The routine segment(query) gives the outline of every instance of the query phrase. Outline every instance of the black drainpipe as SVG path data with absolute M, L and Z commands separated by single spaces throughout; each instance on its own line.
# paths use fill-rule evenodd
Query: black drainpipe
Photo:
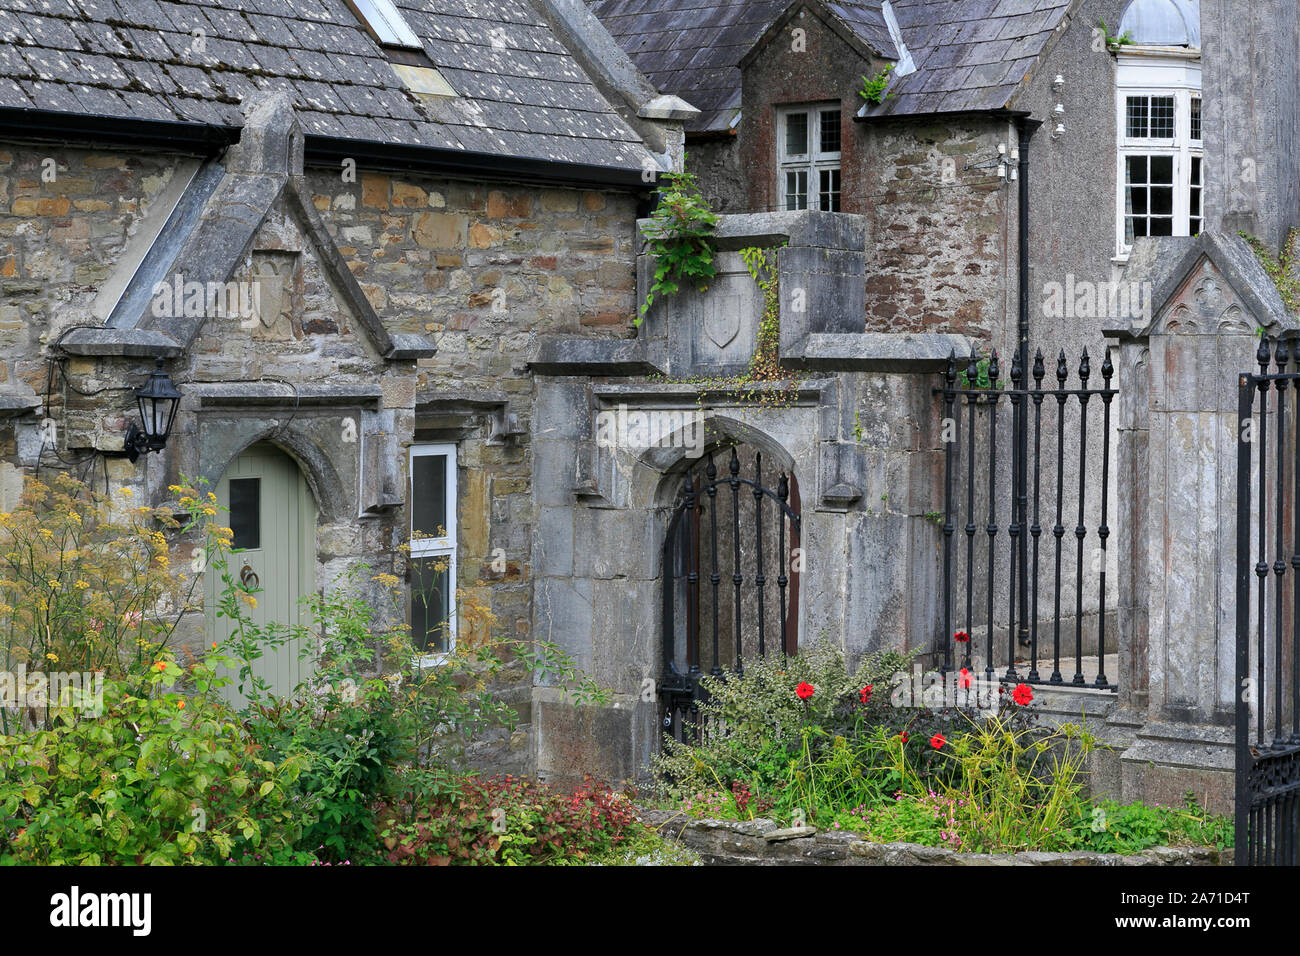
M 1024 389 L 1028 389 L 1030 378 L 1029 349 L 1030 329 L 1029 306 L 1029 146 L 1033 133 L 1042 123 L 1025 116 L 1016 116 L 1018 159 L 1018 334 L 1017 351 Z M 1016 514 L 1015 519 L 1024 533 L 1019 535 L 1019 551 L 1020 585 L 1018 597 L 1019 642 L 1022 647 L 1030 644 L 1030 632 L 1028 618 L 1028 560 L 1027 491 L 1028 411 L 1026 406 L 1019 418 L 1016 440 L 1018 453 Z

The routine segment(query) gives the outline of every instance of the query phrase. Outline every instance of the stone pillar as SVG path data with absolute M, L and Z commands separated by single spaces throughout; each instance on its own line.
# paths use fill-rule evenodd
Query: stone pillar
M 1253 368 L 1259 333 L 1294 335 L 1294 320 L 1287 316 L 1276 291 L 1243 242 L 1235 237 L 1203 236 L 1135 249 L 1127 279 L 1145 283 L 1156 307 L 1137 325 L 1118 324 L 1106 333 L 1117 341 L 1120 395 L 1117 401 L 1117 527 L 1119 568 L 1120 699 L 1104 735 L 1121 757 L 1103 770 L 1103 783 L 1127 799 L 1178 806 L 1189 789 L 1206 805 L 1223 812 L 1233 803 L 1234 705 L 1237 378 Z

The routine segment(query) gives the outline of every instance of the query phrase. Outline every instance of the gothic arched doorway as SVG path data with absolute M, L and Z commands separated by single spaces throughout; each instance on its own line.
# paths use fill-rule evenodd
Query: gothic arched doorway
M 744 444 L 732 444 L 729 451 L 714 449 L 687 468 L 668 519 L 663 549 L 663 669 L 659 687 L 662 729 L 681 740 L 687 724 L 698 724 L 701 676 L 743 670 L 746 657 L 796 653 L 798 624 L 800 496 L 793 472 L 764 471 L 762 452 Z

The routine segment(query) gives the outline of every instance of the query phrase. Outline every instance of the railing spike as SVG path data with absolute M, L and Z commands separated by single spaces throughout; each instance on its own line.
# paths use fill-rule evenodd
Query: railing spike
M 1103 364 L 1101 369 L 1106 388 L 1110 389 L 1110 381 L 1114 372 L 1114 367 L 1112 362 L 1110 346 L 1105 348 Z
M 1041 388 L 1041 384 L 1045 374 L 1045 368 L 1043 355 L 1041 349 L 1037 349 L 1032 372 L 1037 387 Z
M 1256 360 L 1260 367 L 1262 375 L 1267 375 L 1267 370 L 1270 360 L 1270 350 L 1271 340 L 1266 336 L 1261 336 L 1260 343 L 1256 355 Z
M 1068 367 L 1066 357 L 1062 348 L 1058 356 L 1056 376 L 1060 387 L 1063 388 L 1068 376 Z
M 1000 377 L 1000 372 L 998 352 L 995 348 L 991 354 L 990 362 L 988 372 L 990 383 L 996 383 Z
M 1085 346 L 1081 359 L 1079 369 L 1079 375 L 1081 382 L 1081 388 L 1087 389 L 1087 381 L 1090 376 L 1090 356 Z

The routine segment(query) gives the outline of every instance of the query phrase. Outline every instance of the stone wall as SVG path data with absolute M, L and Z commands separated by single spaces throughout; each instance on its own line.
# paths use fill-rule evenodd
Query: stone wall
M 162 198 L 179 170 L 184 177 L 195 163 L 155 153 L 94 151 L 62 147 L 6 146 L 0 147 L 0 389 L 17 380 L 43 393 L 46 367 L 41 353 L 43 338 L 78 323 L 101 324 L 94 311 L 96 297 L 112 273 L 115 264 L 136 237 L 155 202 Z
M 634 236 L 638 197 L 626 192 L 491 183 L 362 171 L 349 183 L 335 170 L 307 168 L 305 193 L 328 234 L 318 237 L 285 200 L 273 205 L 231 281 L 255 282 L 265 268 L 286 276 L 282 311 L 251 328 L 234 316 L 209 317 L 187 353 L 168 367 L 185 396 L 168 453 L 133 464 L 110 459 L 107 470 L 113 487 L 129 487 L 138 501 L 161 501 L 180 474 L 218 476 L 248 441 L 270 436 L 300 463 L 318 500 L 317 586 L 323 586 L 359 560 L 402 576 L 406 531 L 405 448 L 411 441 L 457 441 L 460 462 L 459 565 L 463 603 L 490 611 L 504 637 L 530 637 L 532 630 L 534 383 L 528 369 L 542 336 L 559 332 L 603 340 L 628 336 L 636 306 Z M 48 347 L 71 325 L 100 327 L 198 161 L 177 156 L 14 146 L 0 151 L 0 391 L 45 392 Z M 66 359 L 67 389 L 56 370 L 50 415 L 59 425 L 59 450 L 116 450 L 133 411 L 131 391 L 153 364 L 149 355 L 83 355 Z M 323 265 L 320 244 L 331 240 L 389 333 L 419 333 L 436 342 L 438 354 L 420 361 L 386 359 L 375 350 L 361 321 Z M 13 507 L 24 473 L 34 470 L 40 412 L 0 419 L 0 505 Z M 531 762 L 527 735 L 518 732 L 490 743 L 477 757 L 516 770 Z M 518 707 L 524 725 L 532 719 L 530 680 L 518 669 L 507 672 L 504 696 Z M 370 462 L 361 451 L 372 438 L 381 460 Z M 351 444 L 341 423 L 350 417 L 358 427 Z M 196 641 L 203 621 L 196 616 L 186 637 Z M 54 181 L 41 178 L 53 157 Z
M 741 865 L 780 866 L 797 865 L 868 866 L 1231 866 L 1233 852 L 1209 849 L 1158 847 L 1130 855 L 1109 854 L 1081 851 L 1055 853 L 1028 851 L 1011 854 L 963 853 L 945 848 L 906 843 L 875 844 L 849 832 L 819 831 L 812 827 L 780 828 L 775 821 L 763 818 L 742 822 L 692 818 L 666 811 L 642 811 L 641 818 L 664 834 L 698 853 L 704 865 Z

